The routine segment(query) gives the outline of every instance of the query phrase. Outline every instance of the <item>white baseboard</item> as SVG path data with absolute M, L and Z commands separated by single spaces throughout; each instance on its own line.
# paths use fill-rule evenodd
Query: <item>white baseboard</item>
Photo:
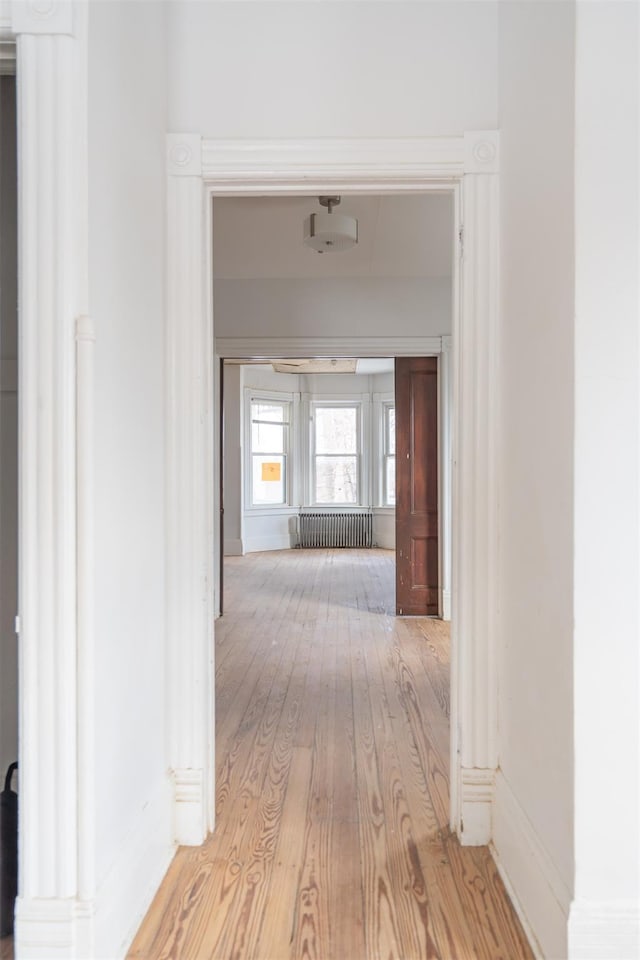
M 94 956 L 93 931 L 95 912 L 95 902 L 80 902 L 75 899 L 41 898 L 18 898 L 16 905 L 14 940 L 15 956 L 23 960 L 79 960 Z
M 275 535 L 245 539 L 244 544 L 245 552 L 247 553 L 289 549 L 295 546 L 295 538 L 288 534 L 283 534 L 279 535 Z
M 174 856 L 176 848 L 171 836 L 171 786 L 168 778 L 158 786 L 154 796 L 141 811 L 99 888 L 96 903 L 95 930 L 95 957 L 114 960 L 124 957 Z
M 451 592 L 447 590 L 442 590 L 442 616 L 443 620 L 447 621 L 451 621 Z
M 175 852 L 175 847 L 170 841 L 170 789 L 168 782 L 161 784 L 155 795 L 141 812 L 113 861 L 94 901 L 80 901 L 76 898 L 18 899 L 16 906 L 15 955 L 22 960 L 117 960 L 123 958 L 166 872 Z
M 379 533 L 374 536 L 374 546 L 383 549 L 394 551 L 395 549 L 395 536 L 386 536 L 383 534 Z
M 493 816 L 493 840 L 491 848 L 496 864 L 536 957 L 548 960 L 562 960 L 567 957 L 567 929 L 570 899 L 570 891 L 502 772 L 498 771 L 496 777 L 495 801 Z
M 636 960 L 640 955 L 640 904 L 636 901 L 595 901 L 575 900 L 571 905 L 569 917 L 569 960 Z
M 198 846 L 203 843 L 207 835 L 207 816 L 204 773 L 201 768 L 194 768 L 173 770 L 174 790 L 174 805 L 173 838 L 177 844 L 187 846 Z
M 242 539 L 224 539 L 224 556 L 244 556 L 243 542 Z
M 495 770 L 491 768 L 470 768 L 462 767 L 460 792 L 461 806 L 461 818 L 459 838 L 462 846 L 481 846 L 489 843 L 492 833 L 492 811 L 494 796 Z

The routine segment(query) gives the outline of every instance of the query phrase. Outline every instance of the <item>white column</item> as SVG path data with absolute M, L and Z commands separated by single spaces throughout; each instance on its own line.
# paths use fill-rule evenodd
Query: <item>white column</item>
M 453 819 L 463 845 L 485 844 L 491 839 L 491 816 L 497 760 L 497 703 L 494 625 L 496 601 L 497 503 L 496 474 L 496 326 L 498 306 L 498 142 L 496 133 L 475 133 L 466 137 L 467 152 L 461 202 L 462 226 L 461 294 L 458 327 L 454 332 L 454 391 L 457 410 L 457 430 L 454 442 L 454 517 L 453 624 L 455 631 L 458 711 L 456 809 Z
M 20 602 L 20 887 L 16 917 L 16 953 L 21 958 L 78 956 L 86 925 L 78 921 L 91 915 L 91 891 L 83 905 L 77 900 L 79 867 L 85 853 L 79 831 L 78 702 L 77 480 L 76 467 L 76 316 L 86 310 L 86 251 L 81 242 L 86 233 L 86 114 L 82 115 L 86 81 L 86 12 L 72 3 L 13 3 L 13 30 L 17 38 L 19 184 L 20 482 Z
M 175 784 L 175 839 L 179 844 L 198 845 L 213 826 L 213 522 L 213 423 L 212 328 L 205 306 L 205 207 L 201 175 L 200 137 L 174 134 L 167 136 L 168 185 L 167 446 L 167 591 L 169 712 L 169 761 Z

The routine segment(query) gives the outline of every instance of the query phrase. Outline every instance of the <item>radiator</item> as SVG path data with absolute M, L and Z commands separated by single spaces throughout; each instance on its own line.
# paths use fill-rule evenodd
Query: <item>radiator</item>
M 373 518 L 371 512 L 328 513 L 304 512 L 299 514 L 299 547 L 373 547 Z

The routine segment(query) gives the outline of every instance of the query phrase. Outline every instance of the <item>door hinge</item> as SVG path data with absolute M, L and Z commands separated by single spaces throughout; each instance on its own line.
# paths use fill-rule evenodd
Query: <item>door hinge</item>
M 461 226 L 458 233 L 459 241 L 459 256 L 462 260 L 464 256 L 464 228 Z

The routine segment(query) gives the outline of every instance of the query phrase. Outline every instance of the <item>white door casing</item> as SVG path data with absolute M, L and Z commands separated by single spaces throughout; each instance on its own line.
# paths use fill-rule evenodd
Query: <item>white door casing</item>
M 183 478 L 171 484 L 167 507 L 170 564 L 167 587 L 169 643 L 173 651 L 171 741 L 178 843 L 201 843 L 213 822 L 213 685 L 211 624 L 194 611 L 213 611 L 213 560 L 215 548 L 212 484 L 214 454 L 212 354 L 203 352 L 213 344 L 211 229 L 211 201 L 214 196 L 265 196 L 452 191 L 457 225 L 454 270 L 452 493 L 453 507 L 451 737 L 451 825 L 465 845 L 489 842 L 496 762 L 496 720 L 497 696 L 494 633 L 497 534 L 496 443 L 496 341 L 498 298 L 498 181 L 499 143 L 496 131 L 479 131 L 459 137 L 395 140 L 241 141 L 204 140 L 194 133 L 167 135 L 169 307 L 167 337 L 169 371 L 167 464 Z M 278 346 L 267 337 L 233 344 L 242 356 L 267 355 Z M 179 557 L 201 573 L 199 583 L 186 586 Z M 207 663 L 206 690 L 192 684 Z M 353 340 L 345 340 L 343 355 L 353 356 Z M 192 513 L 194 490 L 199 511 Z M 332 356 L 340 355 L 333 337 Z M 383 350 L 389 355 L 390 337 Z

